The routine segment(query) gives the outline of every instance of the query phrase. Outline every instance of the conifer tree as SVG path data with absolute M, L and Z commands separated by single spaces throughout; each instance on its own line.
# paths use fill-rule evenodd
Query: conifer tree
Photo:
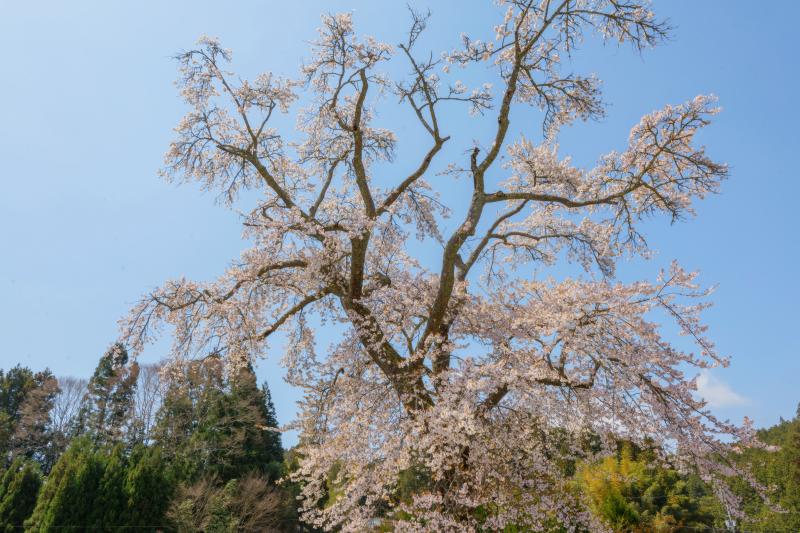
M 264 398 L 266 427 L 278 429 L 279 425 L 276 410 L 271 396 L 271 392 L 269 388 L 268 383 L 264 381 L 261 388 Z M 284 451 L 282 444 L 281 434 L 277 431 L 268 431 L 266 436 L 268 443 L 269 452 L 273 460 L 278 460 L 283 461 Z
M 58 450 L 55 446 L 51 415 L 55 400 L 59 393 L 58 382 L 49 370 L 45 370 L 34 375 L 34 381 L 35 385 L 27 394 L 19 409 L 19 418 L 12 436 L 11 449 L 12 455 L 32 459 L 38 462 L 45 474 L 49 472 L 57 457 Z
M 27 530 L 36 532 L 65 531 L 106 531 L 114 529 L 135 528 L 139 530 L 154 530 L 166 524 L 165 514 L 173 492 L 173 485 L 159 450 L 137 445 L 129 455 L 121 443 L 112 448 L 104 447 L 97 448 L 88 437 L 77 438 L 57 463 L 42 490 L 31 517 L 26 523 Z
M 20 416 L 20 409 L 29 391 L 36 386 L 33 372 L 29 369 L 18 365 L 6 372 L 0 369 L 0 453 L 2 457 L 0 463 L 4 463 L 6 458 L 10 451 L 11 441 L 15 428 Z
M 240 477 L 255 470 L 273 480 L 279 475 L 283 458 L 280 434 L 275 431 L 277 424 L 274 408 L 266 384 L 259 389 L 253 367 L 247 364 L 232 376 L 225 376 L 223 363 L 217 356 L 208 356 L 203 360 L 190 363 L 183 368 L 181 378 L 171 383 L 158 414 L 153 436 L 154 442 L 164 450 L 169 463 L 173 464 L 177 477 L 193 482 L 205 476 L 212 476 L 223 482 Z
M 212 355 L 202 360 L 188 364 L 180 369 L 181 374 L 180 378 L 171 382 L 165 394 L 163 403 L 157 414 L 153 437 L 155 445 L 161 448 L 176 477 L 180 479 L 197 479 L 208 466 L 221 464 L 219 455 L 226 452 L 220 448 L 221 430 L 220 416 L 224 384 L 223 371 L 221 361 Z
M 116 443 L 124 436 L 125 427 L 130 420 L 138 375 L 138 364 L 134 362 L 130 363 L 127 351 L 122 343 L 115 343 L 106 352 L 100 360 L 89 383 L 77 421 L 76 434 L 90 434 L 95 443 Z
M 259 389 L 254 370 L 250 363 L 242 367 L 232 381 L 231 388 L 231 398 L 235 413 L 235 423 L 242 433 L 242 455 L 237 462 L 236 469 L 239 473 L 237 478 L 249 471 L 258 470 L 273 479 L 278 477 L 283 459 L 283 452 L 280 435 L 277 431 L 277 419 L 268 386 L 265 382 Z
M 88 438 L 77 438 L 60 458 L 53 468 L 47 480 L 43 486 L 32 515 L 25 523 L 25 529 L 39 533 L 59 532 L 78 532 L 85 531 L 93 516 L 99 488 L 106 468 L 102 457 L 95 453 L 93 443 Z
M 108 455 L 97 449 L 94 453 L 97 460 L 103 464 L 103 474 L 99 482 L 95 500 L 92 506 L 91 512 L 85 524 L 88 527 L 100 530 L 109 526 L 124 526 L 122 519 L 125 513 L 127 505 L 127 499 L 123 489 L 125 481 L 127 466 L 127 462 L 122 445 L 118 444 L 109 451 Z
M 166 467 L 160 448 L 138 445 L 133 450 L 129 459 L 123 487 L 127 505 L 121 517 L 120 522 L 128 527 L 146 530 L 165 523 L 165 515 L 174 491 L 174 482 Z
M 0 533 L 9 533 L 21 530 L 24 521 L 33 511 L 38 493 L 42 483 L 41 473 L 36 463 L 18 458 L 12 464 L 0 480 Z
M 35 373 L 27 368 L 18 365 L 5 373 L 0 369 L 0 464 L 6 464 L 16 457 L 25 457 L 37 460 L 46 472 L 52 463 L 52 454 L 49 450 L 51 441 L 50 414 L 55 398 L 59 391 L 57 382 L 48 369 Z

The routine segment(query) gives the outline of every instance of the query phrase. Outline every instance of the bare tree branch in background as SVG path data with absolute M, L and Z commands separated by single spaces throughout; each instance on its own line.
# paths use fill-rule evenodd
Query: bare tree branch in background
M 51 426 L 54 433 L 66 436 L 71 432 L 73 423 L 80 409 L 81 402 L 86 392 L 87 388 L 88 380 L 83 378 L 78 378 L 70 376 L 58 377 L 58 386 L 60 390 L 59 394 L 56 396 L 51 414 Z
M 134 404 L 133 421 L 131 425 L 131 441 L 136 442 L 148 443 L 152 435 L 152 430 L 156 420 L 156 415 L 162 403 L 164 395 L 164 385 L 161 377 L 162 363 L 140 365 Z

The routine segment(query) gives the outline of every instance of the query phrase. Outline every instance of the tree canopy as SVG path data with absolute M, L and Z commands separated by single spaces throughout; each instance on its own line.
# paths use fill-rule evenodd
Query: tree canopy
M 254 370 L 248 365 L 235 375 L 224 375 L 219 358 L 210 357 L 202 364 L 194 363 L 184 366 L 184 380 L 158 384 L 159 369 L 151 368 L 140 377 L 122 345 L 114 345 L 101 358 L 89 383 L 71 378 L 62 380 L 69 393 L 59 404 L 37 405 L 41 410 L 38 419 L 59 421 L 47 424 L 39 439 L 21 442 L 14 460 L 4 472 L 0 469 L 0 531 L 77 531 L 131 528 L 143 530 L 196 531 L 193 526 L 210 524 L 208 531 L 245 531 L 296 530 L 297 519 L 289 490 L 275 483 L 283 474 L 283 450 L 267 384 L 258 387 Z M 45 476 L 40 472 L 39 441 L 46 443 L 54 458 Z M 35 374 L 19 366 L 11 371 L 11 383 L 28 383 Z M 142 408 L 135 402 L 153 402 L 152 395 L 165 384 L 166 390 L 162 402 Z M 77 405 L 77 384 L 87 384 L 79 409 Z M 149 416 L 142 412 L 155 409 L 153 424 L 143 423 Z M 138 394 L 139 384 L 152 388 L 149 394 Z
M 283 460 L 283 450 L 268 390 L 257 386 L 255 373 L 250 365 L 242 367 L 235 375 L 226 378 L 221 361 L 216 357 L 209 357 L 202 361 L 186 365 L 180 378 L 169 383 L 164 402 L 158 413 L 152 437 L 154 444 L 162 448 L 182 479 L 196 481 L 202 476 L 212 476 L 223 482 L 238 478 L 249 472 L 258 472 L 273 480 L 277 479 Z
M 569 526 L 582 523 L 585 513 L 564 511 L 569 491 L 544 438 L 558 429 L 599 435 L 607 454 L 619 439 L 676 451 L 680 461 L 694 466 L 734 508 L 735 499 L 722 479 L 738 469 L 712 460 L 727 453 L 730 442 L 754 443 L 752 430 L 717 420 L 696 396 L 692 372 L 727 363 L 708 340 L 700 317 L 709 292 L 696 285 L 696 275 L 672 263 L 655 280 L 623 283 L 613 279 L 620 258 L 651 256 L 642 221 L 657 216 L 673 222 L 692 216 L 695 203 L 718 190 L 728 171 L 694 141 L 719 110 L 708 94 L 644 115 L 619 150 L 601 156 L 592 168 L 577 167 L 558 148 L 559 131 L 576 121 L 600 119 L 606 111 L 597 77 L 572 71 L 580 42 L 595 36 L 642 51 L 662 42 L 671 30 L 642 0 L 501 0 L 483 35 L 463 36 L 453 49 L 437 54 L 423 48 L 428 14 L 411 11 L 408 31 L 396 46 L 356 33 L 351 14 L 325 15 L 310 54 L 295 80 L 268 73 L 244 81 L 229 72 L 232 53 L 210 36 L 178 56 L 180 91 L 189 108 L 166 155 L 165 178 L 199 183 L 233 207 L 241 191 L 258 191 L 259 201 L 243 218 L 249 248 L 215 281 L 172 280 L 144 296 L 122 323 L 122 339 L 137 353 L 166 323 L 174 329 L 176 360 L 218 353 L 232 375 L 268 350 L 268 341 L 281 329 L 289 340 L 284 360 L 291 383 L 307 391 L 299 423 L 304 440 L 295 479 L 301 482 L 304 518 L 320 528 L 362 531 L 388 513 L 407 529 L 448 530 L 541 526 L 555 516 Z M 447 116 L 456 105 L 491 121 L 491 134 L 470 141 L 450 130 Z M 433 481 L 409 500 L 386 510 L 400 474 L 418 464 Z M 428 140 L 415 162 L 394 159 L 402 131 Z M 339 340 L 325 355 L 317 354 L 318 323 L 341 324 Z M 669 319 L 697 345 L 682 351 L 663 336 L 658 326 Z M 528 106 L 541 110 L 541 127 L 518 133 L 512 123 Z M 378 119 L 380 113 L 399 105 L 406 118 L 393 125 Z M 584 273 L 556 278 L 552 265 L 576 263 Z M 278 113 L 296 114 L 297 132 L 279 128 Z M 337 464 L 336 498 L 327 504 L 330 467 Z M 424 255 L 422 242 L 440 250 L 433 260 Z
M 76 421 L 76 433 L 89 435 L 98 443 L 113 443 L 123 435 L 130 420 L 129 415 L 133 408 L 139 369 L 138 364 L 134 361 L 129 361 L 129 356 L 125 346 L 120 343 L 114 343 L 101 358 L 88 384 Z

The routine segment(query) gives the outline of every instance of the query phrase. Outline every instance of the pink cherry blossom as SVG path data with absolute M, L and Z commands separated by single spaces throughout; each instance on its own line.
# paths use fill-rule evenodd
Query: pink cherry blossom
M 641 49 L 657 44 L 668 30 L 641 0 L 500 0 L 498 19 L 481 39 L 463 35 L 460 47 L 441 56 L 417 51 L 427 17 L 414 12 L 408 37 L 396 47 L 356 34 L 350 14 L 325 16 L 299 82 L 265 73 L 248 83 L 225 71 L 232 54 L 209 37 L 179 57 L 181 94 L 191 109 L 177 127 L 163 174 L 170 179 L 198 182 L 231 205 L 243 189 L 260 191 L 260 203 L 245 216 L 245 236 L 251 245 L 216 281 L 171 280 L 144 296 L 122 322 L 122 338 L 137 352 L 167 325 L 173 329 L 175 358 L 221 354 L 232 368 L 267 352 L 270 337 L 280 329 L 288 338 L 283 361 L 291 383 L 306 392 L 296 427 L 301 430 L 299 479 L 304 520 L 323 529 L 366 532 L 380 517 L 399 531 L 470 531 L 479 527 L 474 509 L 487 510 L 483 528 L 500 529 L 510 524 L 534 528 L 555 517 L 569 527 L 601 529 L 559 474 L 558 460 L 582 454 L 579 438 L 594 435 L 610 450 L 617 438 L 654 443 L 697 469 L 735 506 L 719 479 L 737 472 L 712 460 L 716 453 L 730 451 L 730 442 L 752 443 L 753 431 L 716 419 L 694 395 L 696 370 L 728 363 L 715 350 L 700 319 L 709 293 L 695 284 L 695 275 L 672 263 L 656 280 L 625 284 L 614 280 L 615 265 L 622 257 L 651 255 L 641 232 L 642 220 L 655 215 L 676 221 L 693 215 L 693 203 L 718 190 L 728 171 L 693 141 L 717 111 L 714 98 L 706 95 L 650 113 L 634 126 L 623 150 L 602 156 L 593 168 L 577 168 L 557 145 L 558 130 L 573 121 L 600 118 L 604 111 L 598 78 L 567 72 L 568 58 L 588 32 Z M 454 151 L 459 159 L 442 161 L 442 147 L 451 140 L 439 110 L 448 105 L 466 105 L 473 113 L 494 114 L 497 127 L 483 149 L 472 146 Z M 398 101 L 428 137 L 428 147 L 411 169 L 393 159 L 398 137 L 374 123 L 378 108 Z M 465 213 L 446 204 L 430 175 L 435 165 L 469 177 L 471 199 Z M 530 104 L 543 110 L 542 129 L 511 139 L 508 127 L 516 109 Z M 396 497 L 398 475 L 412 467 L 425 472 L 430 482 L 407 502 Z M 697 348 L 685 352 L 668 343 L 659 326 L 672 320 Z M 547 278 L 546 267 L 560 261 L 578 262 L 585 274 L 562 280 Z M 473 87 L 449 77 L 464 68 L 485 72 L 494 68 L 493 82 Z M 297 112 L 299 141 L 273 126 L 276 113 Z M 441 254 L 432 270 L 419 254 L 419 240 L 439 241 Z M 323 354 L 316 350 L 320 328 L 339 333 L 338 342 Z M 410 77 L 396 81 L 383 71 L 388 61 L 404 61 Z M 565 450 L 552 440 L 560 431 L 573 436 Z M 389 187 L 378 187 L 377 173 L 394 173 Z M 455 229 L 445 231 L 444 218 L 456 215 Z M 322 506 L 330 482 L 337 495 Z

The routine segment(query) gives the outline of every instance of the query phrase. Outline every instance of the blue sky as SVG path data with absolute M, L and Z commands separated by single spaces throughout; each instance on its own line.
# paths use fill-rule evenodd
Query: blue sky
M 266 70 L 294 77 L 323 12 L 354 10 L 357 29 L 392 43 L 400 41 L 407 18 L 404 1 L 205 2 L 0 1 L 0 46 L 5 51 L 0 89 L 0 185 L 0 368 L 20 363 L 36 368 L 48 366 L 58 375 L 88 376 L 117 331 L 116 321 L 140 294 L 170 277 L 213 278 L 242 250 L 238 217 L 192 186 L 175 187 L 156 177 L 173 128 L 185 110 L 175 91 L 176 66 L 170 56 L 191 46 L 201 34 L 218 36 L 234 53 L 234 68 L 248 78 Z M 797 168 L 800 79 L 794 37 L 800 3 L 789 1 L 762 5 L 724 0 L 657 0 L 653 8 L 677 27 L 670 42 L 641 55 L 615 45 L 604 49 L 589 41 L 575 59 L 580 73 L 595 71 L 603 81 L 609 116 L 599 123 L 577 125 L 561 134 L 561 152 L 589 164 L 601 153 L 623 146 L 629 129 L 643 113 L 705 93 L 717 93 L 724 111 L 702 137 L 712 156 L 731 165 L 731 177 L 720 194 L 699 204 L 698 218 L 672 226 L 662 219 L 648 224 L 649 241 L 659 252 L 654 260 L 623 265 L 621 278 L 649 277 L 675 257 L 690 269 L 700 269 L 703 283 L 719 285 L 706 318 L 720 352 L 732 356 L 732 367 L 702 377 L 716 413 L 739 422 L 745 414 L 763 426 L 793 416 L 800 397 L 798 250 Z M 436 51 L 457 45 L 459 32 L 481 30 L 495 16 L 488 1 L 414 0 L 414 7 L 430 7 L 433 14 L 427 42 Z M 270 382 L 281 422 L 290 420 L 298 394 L 280 381 L 279 343 L 258 373 Z M 464 113 L 452 113 L 451 129 L 480 139 L 481 125 Z M 540 130 L 533 114 L 514 124 L 534 136 Z M 165 348 L 159 344 L 143 356 L 146 361 L 157 360 Z

